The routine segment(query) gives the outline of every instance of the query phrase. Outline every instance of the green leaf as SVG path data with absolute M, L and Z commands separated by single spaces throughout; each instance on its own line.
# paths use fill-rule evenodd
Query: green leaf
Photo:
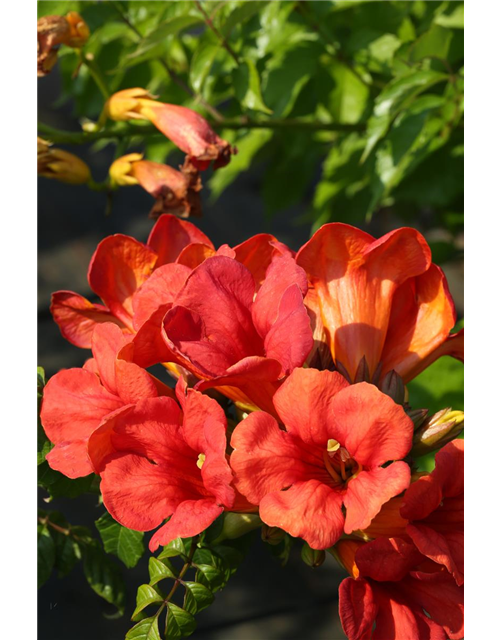
M 158 628 L 158 617 L 156 616 L 149 617 L 142 620 L 128 631 L 125 637 L 125 640 L 162 640 Z
M 369 95 L 369 89 L 350 68 L 343 64 L 334 61 L 330 66 L 329 72 L 335 84 L 334 89 L 329 93 L 328 100 L 328 108 L 332 118 L 336 122 L 349 124 L 358 122 L 364 113 Z
M 452 11 L 449 13 L 442 13 L 434 19 L 434 23 L 443 27 L 453 28 L 458 29 L 464 29 L 464 3 L 451 2 Z
M 247 59 L 240 64 L 237 68 L 233 70 L 233 79 L 236 97 L 244 108 L 271 114 L 272 112 L 264 103 L 261 90 L 261 86 L 259 74 L 253 61 Z
M 55 545 L 48 528 L 43 524 L 38 525 L 37 550 L 37 578 L 38 588 L 42 586 L 50 576 L 55 562 Z
M 241 172 L 245 171 L 251 166 L 252 162 L 256 155 L 272 137 L 272 131 L 264 129 L 255 129 L 236 141 L 238 151 L 237 155 L 233 156 L 230 164 L 225 167 L 223 171 L 218 171 L 214 173 L 209 183 L 211 190 L 211 202 L 213 203 L 221 194 L 237 177 Z
M 366 146 L 361 161 L 364 162 L 375 146 L 387 133 L 394 118 L 399 112 L 421 93 L 438 83 L 448 79 L 448 75 L 429 70 L 414 72 L 394 80 L 387 84 L 376 99 L 373 115 L 368 122 Z
M 216 591 L 222 588 L 225 583 L 225 577 L 223 572 L 214 566 L 207 564 L 197 564 L 196 582 L 200 583 L 207 587 L 212 591 Z
M 184 609 L 194 615 L 212 604 L 214 600 L 214 595 L 207 587 L 200 583 L 194 582 L 184 582 L 184 586 L 186 590 L 184 602 Z
M 45 370 L 41 367 L 37 367 L 37 401 L 38 411 L 37 434 L 37 465 L 42 464 L 45 460 L 47 454 L 49 453 L 53 446 L 46 435 L 40 420 L 40 413 L 43 396 L 43 390 L 46 383 L 45 376 Z
M 112 553 L 121 559 L 128 568 L 134 567 L 142 556 L 144 552 L 143 532 L 134 531 L 126 528 L 119 524 L 111 517 L 109 513 L 105 513 L 95 523 L 103 542 L 104 548 L 107 553 Z
M 92 474 L 81 478 L 73 479 L 68 478 L 62 474 L 50 468 L 46 460 L 38 465 L 38 484 L 46 489 L 52 497 L 67 497 L 74 498 L 89 490 L 96 475 Z
M 196 622 L 194 618 L 190 613 L 168 601 L 167 606 L 168 610 L 165 636 L 166 640 L 173 640 L 179 638 L 186 637 L 192 634 L 196 628 Z
M 125 603 L 125 584 L 121 573 L 119 569 L 103 551 L 95 540 L 85 546 L 84 567 L 85 576 L 89 584 L 96 593 L 108 602 L 116 606 L 119 612 L 123 614 Z
M 231 12 L 227 18 L 221 30 L 224 36 L 228 37 L 234 28 L 245 23 L 256 14 L 259 13 L 267 2 L 262 1 L 258 2 L 250 2 L 246 1 L 242 3 Z
M 132 615 L 132 620 L 135 621 L 137 620 L 137 616 L 147 607 L 152 604 L 159 603 L 163 603 L 164 599 L 153 587 L 148 584 L 142 584 L 138 589 L 136 599 L 136 607 Z
M 178 16 L 161 24 L 141 40 L 134 52 L 127 55 L 121 60 L 118 68 L 121 69 L 149 60 L 158 56 L 164 51 L 166 44 L 166 39 L 170 36 L 178 34 L 185 29 L 203 21 L 200 16 L 190 15 Z
M 181 556 L 187 557 L 188 552 L 184 540 L 180 538 L 176 538 L 167 545 L 163 547 L 162 552 L 158 555 L 157 559 L 162 560 L 166 558 Z
M 452 38 L 452 32 L 442 26 L 435 24 L 426 32 L 419 37 L 414 43 L 410 49 L 410 56 L 409 58 L 411 62 L 417 62 L 425 58 L 435 58 L 446 59 L 448 54 Z
M 195 50 L 190 67 L 190 81 L 193 88 L 198 93 L 202 92 L 205 81 L 211 69 L 216 56 L 221 49 L 221 47 L 219 43 L 210 39 L 203 39 Z
M 166 557 L 161 561 L 154 557 L 150 557 L 149 562 L 149 566 L 150 584 L 153 585 L 164 579 L 168 578 L 176 580 L 177 576 L 177 573 L 172 565 Z
M 449 356 L 444 356 L 430 366 L 408 384 L 409 401 L 412 408 L 428 408 L 431 414 L 449 406 L 456 410 L 464 410 L 464 399 L 463 395 L 464 383 L 464 367 L 463 363 Z

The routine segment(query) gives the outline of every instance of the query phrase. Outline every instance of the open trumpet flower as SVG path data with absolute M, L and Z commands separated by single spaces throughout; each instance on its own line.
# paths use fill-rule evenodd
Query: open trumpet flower
M 463 361 L 463 332 L 449 335 L 456 322 L 455 309 L 443 271 L 431 262 L 431 251 L 422 235 L 415 229 L 401 228 L 391 232 L 376 240 L 368 234 L 347 224 L 332 223 L 322 226 L 297 254 L 296 261 L 307 272 L 310 287 L 306 301 L 314 327 L 315 349 L 309 359 L 310 365 L 326 368 L 334 364 L 354 381 L 359 365 L 363 362 L 372 378 L 377 372 L 381 381 L 388 371 L 394 370 L 407 382 L 411 380 L 440 356 L 449 354 Z

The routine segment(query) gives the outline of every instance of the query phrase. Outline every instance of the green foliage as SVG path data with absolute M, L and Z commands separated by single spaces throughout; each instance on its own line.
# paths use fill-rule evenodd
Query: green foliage
M 144 553 L 143 532 L 134 531 L 122 526 L 118 523 L 106 512 L 95 524 L 101 537 L 106 552 L 116 555 L 129 569 L 135 566 Z
M 131 618 L 138 623 L 127 633 L 126 640 L 173 640 L 191 635 L 196 627 L 195 615 L 212 604 L 215 592 L 223 588 L 241 563 L 251 541 L 251 534 L 220 544 L 209 543 L 207 538 L 213 538 L 208 529 L 203 535 L 183 540 L 179 538 L 164 547 L 157 557 L 151 557 L 149 561 L 150 582 L 140 586 L 137 593 L 136 608 Z M 184 593 L 181 606 L 171 600 L 181 587 Z M 165 614 L 165 632 L 163 636 L 160 632 L 159 621 L 161 614 Z M 153 606 L 157 609 L 155 615 L 148 615 L 145 610 Z M 187 579 L 189 574 L 193 579 Z
M 235 143 L 240 152 L 225 169 L 214 172 L 209 180 L 212 202 L 249 167 L 262 163 L 266 170 L 262 192 L 268 217 L 303 200 L 313 202 L 301 221 L 315 227 L 332 220 L 361 224 L 390 207 L 395 217 L 407 220 L 423 209 L 431 209 L 432 224 L 456 233 L 458 216 L 463 213 L 463 157 L 456 152 L 463 144 L 463 2 L 388 1 L 384 2 L 311 2 L 233 0 L 206 4 L 207 18 L 195 2 L 187 0 L 169 3 L 141 2 L 39 2 L 39 14 L 62 13 L 77 9 L 88 23 L 92 34 L 84 50 L 92 54 L 110 92 L 139 85 L 158 95 L 159 99 L 193 108 L 209 119 L 220 135 Z M 78 58 L 74 51 L 62 46 L 59 63 L 63 88 L 60 103 L 73 101 L 76 116 L 97 120 L 104 100 L 87 65 L 83 65 L 74 79 Z M 163 162 L 173 146 L 150 136 L 142 140 L 148 158 Z
M 37 422 L 37 466 L 43 463 L 47 454 L 51 449 L 52 445 L 45 434 L 44 430 L 39 417 L 43 395 L 43 389 L 46 383 L 45 376 L 45 370 L 41 367 L 37 367 L 37 411 L 38 415 Z

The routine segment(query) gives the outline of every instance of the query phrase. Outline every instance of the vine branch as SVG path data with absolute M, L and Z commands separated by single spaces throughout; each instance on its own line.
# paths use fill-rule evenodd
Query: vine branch
M 281 130 L 298 129 L 312 132 L 317 131 L 349 132 L 366 130 L 364 124 L 325 123 L 298 119 L 273 119 L 263 120 L 244 118 L 224 119 L 217 121 L 208 121 L 214 129 L 230 129 L 234 130 L 245 129 L 262 129 Z M 128 137 L 162 135 L 153 125 L 134 125 L 121 123 L 109 128 L 90 132 L 85 131 L 77 132 L 63 131 L 42 123 L 38 123 L 38 131 L 45 136 L 52 142 L 58 144 L 85 144 L 105 139 L 118 140 Z

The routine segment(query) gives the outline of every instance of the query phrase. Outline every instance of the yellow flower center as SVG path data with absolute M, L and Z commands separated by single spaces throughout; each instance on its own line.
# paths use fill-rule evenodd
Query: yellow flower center
M 201 470 L 206 458 L 205 454 L 201 453 L 200 453 L 197 460 L 197 467 Z

